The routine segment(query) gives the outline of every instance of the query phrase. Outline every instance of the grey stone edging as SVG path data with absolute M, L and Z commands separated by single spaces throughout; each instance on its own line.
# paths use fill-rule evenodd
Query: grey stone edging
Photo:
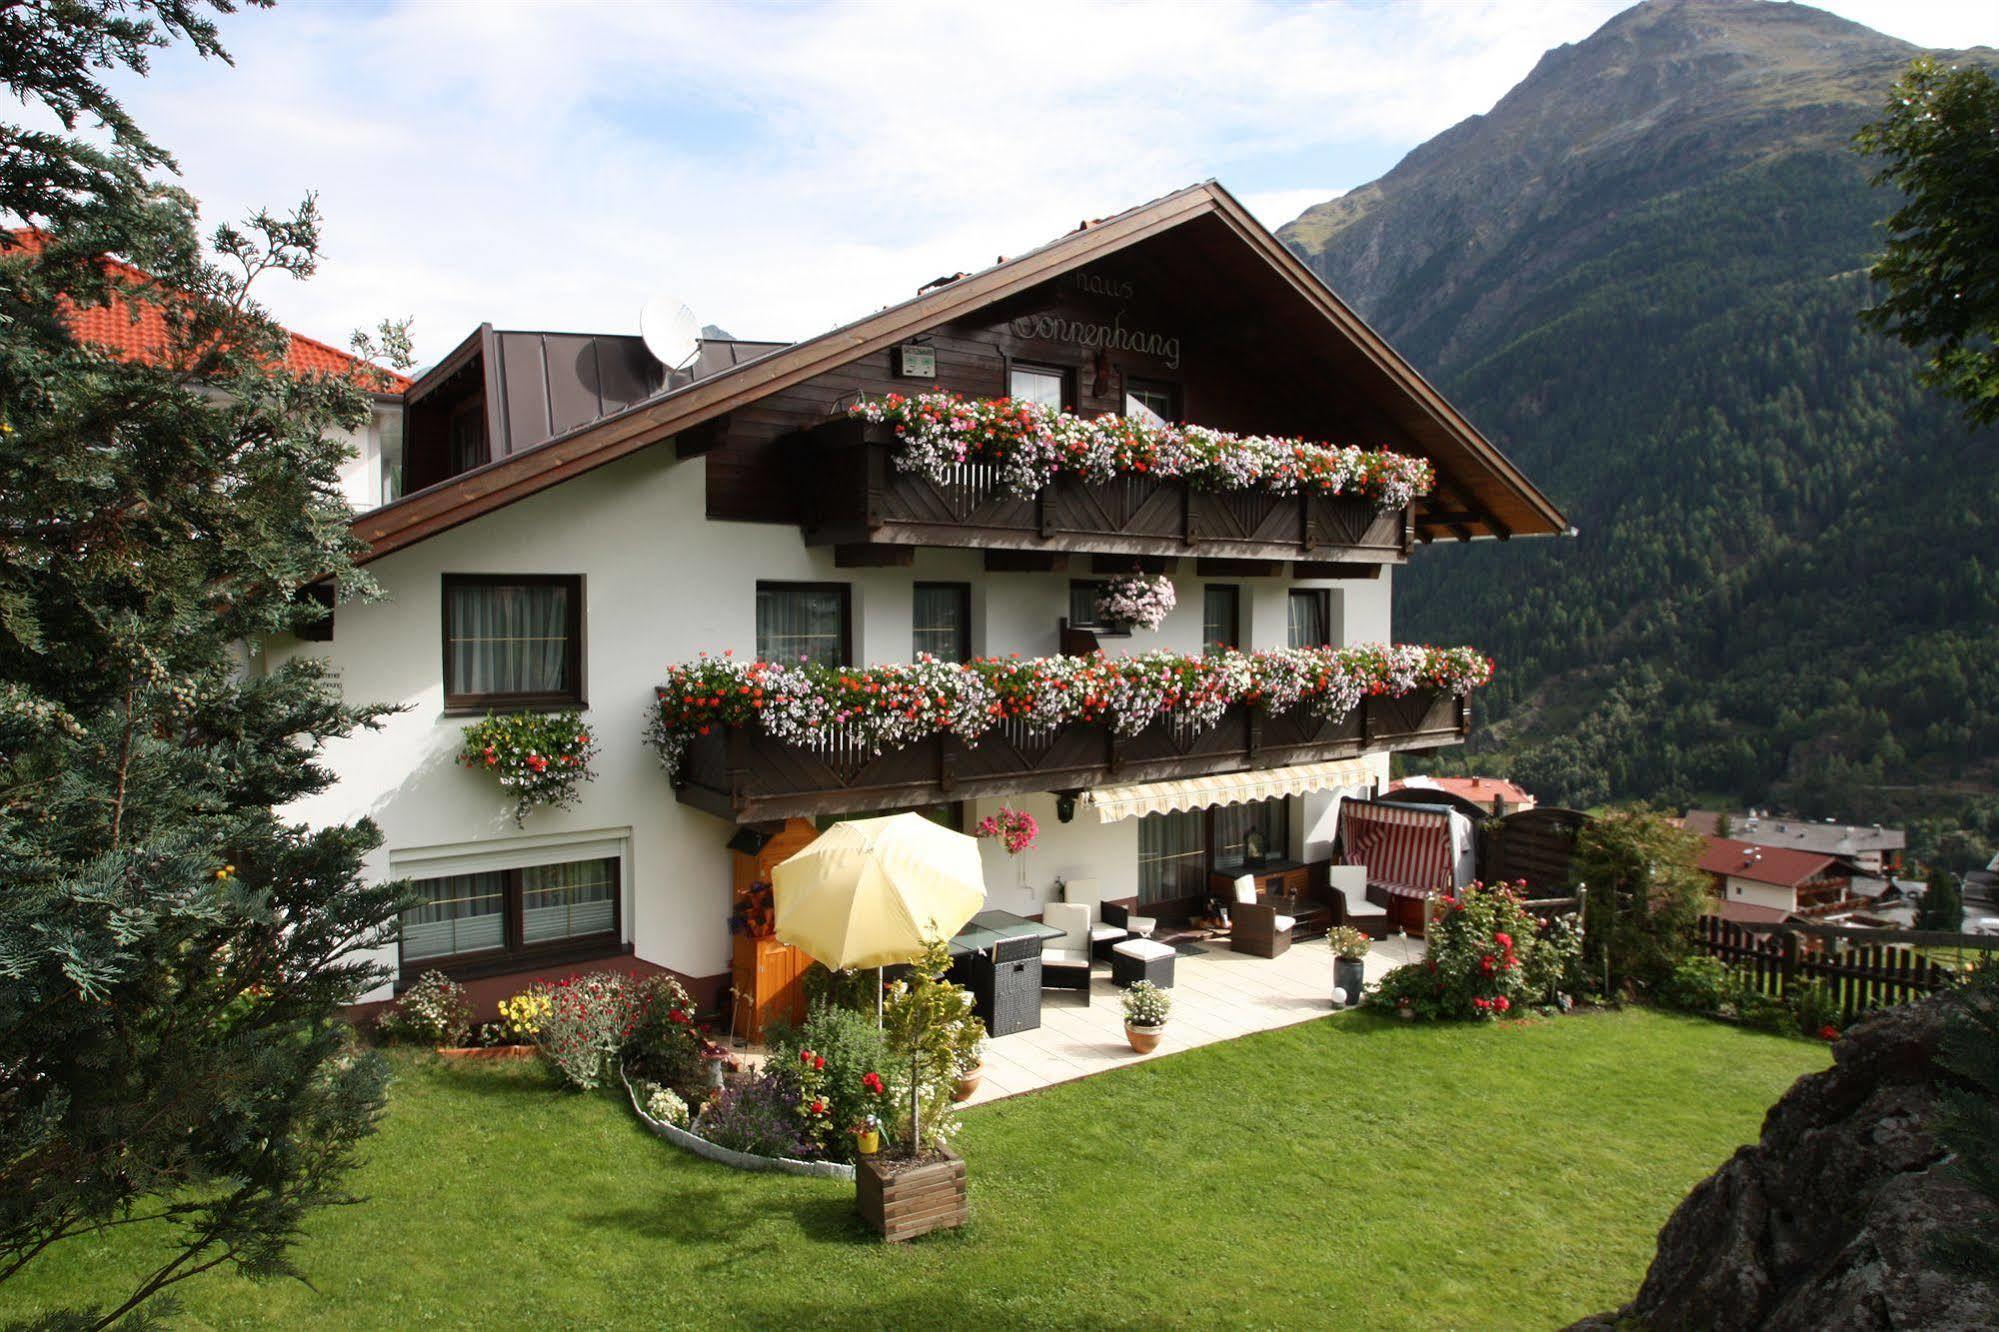
M 635 1114 L 656 1135 L 703 1158 L 740 1170 L 773 1171 L 803 1176 L 853 1181 L 856 1174 L 852 1165 L 828 1161 L 805 1161 L 789 1158 L 761 1156 L 725 1148 L 688 1131 L 650 1116 L 639 1102 L 634 1088 L 621 1066 L 620 1076 Z

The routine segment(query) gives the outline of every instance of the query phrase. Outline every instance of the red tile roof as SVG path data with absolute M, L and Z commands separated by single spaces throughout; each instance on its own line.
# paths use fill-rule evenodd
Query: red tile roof
M 100 347 L 120 359 L 146 362 L 163 355 L 167 338 L 165 320 L 159 303 L 143 299 L 128 301 L 114 296 L 106 306 L 80 307 L 65 299 L 64 316 L 77 340 Z M 286 330 L 290 340 L 285 365 L 295 375 L 344 375 L 364 368 L 381 378 L 368 386 L 382 392 L 402 393 L 412 382 L 406 377 L 308 337 Z M 104 260 L 105 270 L 126 285 L 137 288 L 155 286 L 155 280 L 143 270 L 108 255 Z M 31 229 L 7 232 L 11 247 L 37 253 L 43 242 L 42 234 Z
M 1790 888 L 1820 876 L 1837 864 L 1833 857 L 1783 848 L 1758 846 L 1732 839 L 1712 837 L 1705 839 L 1706 845 L 1698 864 L 1703 871 L 1770 885 Z
M 1448 792 L 1481 805 L 1490 806 L 1496 796 L 1508 804 L 1532 804 L 1535 797 L 1510 781 L 1485 777 L 1433 777 L 1425 779 L 1423 785 Z M 1390 784 L 1389 790 L 1405 789 L 1408 785 L 1404 780 L 1398 780 Z

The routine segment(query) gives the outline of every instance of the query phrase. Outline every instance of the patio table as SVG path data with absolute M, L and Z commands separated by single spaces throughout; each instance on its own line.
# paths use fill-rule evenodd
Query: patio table
M 1041 949 L 1045 940 L 1063 935 L 1062 931 L 997 908 L 976 914 L 952 939 L 949 946 L 953 959 L 950 976 L 973 994 L 977 1015 L 985 1022 L 989 1035 L 998 1037 L 1040 1026 Z

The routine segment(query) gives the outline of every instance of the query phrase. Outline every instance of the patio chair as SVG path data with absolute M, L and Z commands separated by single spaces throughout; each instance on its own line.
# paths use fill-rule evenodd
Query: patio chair
M 1388 908 L 1370 902 L 1366 896 L 1367 870 L 1365 866 L 1336 865 L 1328 867 L 1329 886 L 1340 899 L 1342 906 L 1342 923 L 1356 927 L 1372 936 L 1377 928 L 1386 934 L 1388 922 Z
M 1122 925 L 1108 922 L 1103 915 L 1103 902 L 1100 881 L 1094 878 L 1067 880 L 1064 885 L 1064 902 L 1084 907 L 1089 912 L 1089 940 L 1093 957 L 1101 961 L 1109 961 L 1111 946 L 1129 937 L 1130 931 Z
M 1246 874 L 1233 881 L 1234 902 L 1231 908 L 1231 947 L 1233 951 L 1266 958 L 1277 957 L 1289 949 L 1296 920 L 1291 916 L 1280 914 L 1275 907 L 1258 901 L 1255 876 Z
M 1044 909 L 1043 924 L 1064 931 L 1062 936 L 1047 939 L 1042 952 L 1042 988 L 1081 990 L 1088 1002 L 1092 962 L 1089 938 L 1089 911 L 1074 903 L 1051 903 Z
M 1131 935 L 1149 939 L 1158 926 L 1158 918 L 1136 914 L 1138 903 L 1135 897 L 1104 902 L 1102 907 L 1103 919 L 1108 924 L 1128 930 Z

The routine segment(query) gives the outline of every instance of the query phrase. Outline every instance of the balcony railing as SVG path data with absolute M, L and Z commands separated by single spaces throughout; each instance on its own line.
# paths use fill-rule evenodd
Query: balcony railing
M 1302 705 L 1273 717 L 1252 706 L 1234 705 L 1210 728 L 1199 732 L 1166 718 L 1124 739 L 1102 724 L 1072 724 L 1042 735 L 1031 734 L 1015 722 L 1001 723 L 970 746 L 948 733 L 876 756 L 857 746 L 802 747 L 779 741 L 753 726 L 719 727 L 690 741 L 676 787 L 680 801 L 742 823 L 827 814 L 846 814 L 1038 791 L 1080 790 L 1113 781 L 1124 783 L 1166 780 L 1345 758 L 1367 753 L 1432 748 L 1461 742 L 1469 731 L 1468 703 L 1442 689 L 1421 689 L 1398 698 L 1369 697 L 1339 722 L 1323 722 Z
M 1367 500 L 1310 493 L 1282 496 L 1251 490 L 1216 493 L 1192 489 L 1181 481 L 1132 476 L 1094 485 L 1063 475 L 1032 498 L 1018 498 L 1000 485 L 995 466 L 965 463 L 942 483 L 896 467 L 892 455 L 896 440 L 890 426 L 839 418 L 797 437 L 795 460 L 807 544 L 958 547 L 1151 556 L 1197 555 L 1215 557 L 1275 559 L 1307 558 L 1365 563 L 1405 562 L 1414 542 L 1413 507 L 1383 511 Z

